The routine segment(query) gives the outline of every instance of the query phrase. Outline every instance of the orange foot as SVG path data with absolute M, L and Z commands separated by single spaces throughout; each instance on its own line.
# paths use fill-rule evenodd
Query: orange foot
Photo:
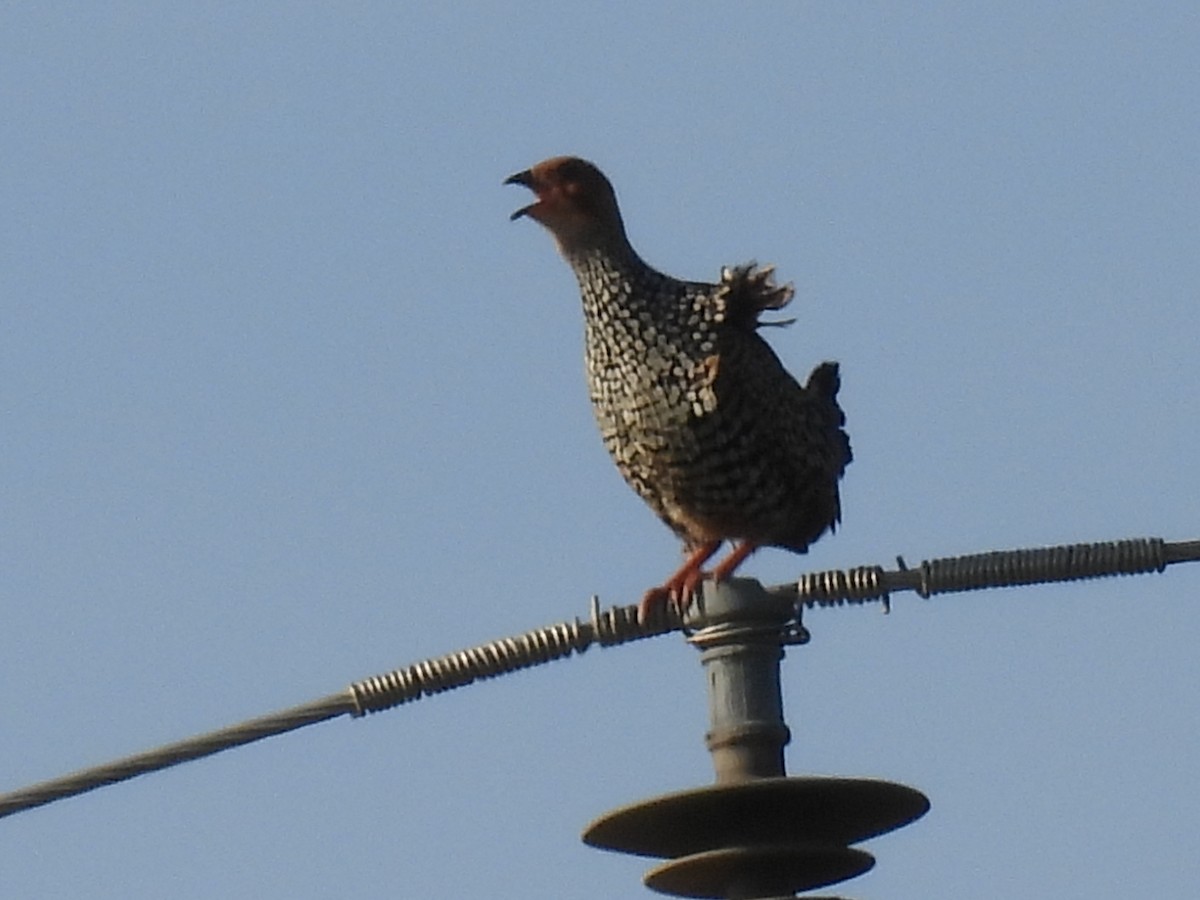
M 639 605 L 638 618 L 641 623 L 649 621 L 656 608 L 664 608 L 668 604 L 673 605 L 681 617 L 686 613 L 706 575 L 702 567 L 718 550 L 722 542 L 718 540 L 704 543 L 691 553 L 681 567 L 661 586 L 648 590 Z M 758 544 L 746 541 L 737 545 L 729 555 L 713 569 L 712 578 L 719 583 L 731 576 L 738 566 L 758 548 Z
M 722 542 L 718 540 L 703 543 L 690 554 L 682 565 L 662 586 L 653 588 L 647 591 L 639 606 L 638 616 L 639 622 L 644 623 L 650 620 L 656 608 L 664 608 L 669 604 L 674 606 L 681 616 L 690 605 L 698 587 L 704 576 L 702 567 L 718 550 Z

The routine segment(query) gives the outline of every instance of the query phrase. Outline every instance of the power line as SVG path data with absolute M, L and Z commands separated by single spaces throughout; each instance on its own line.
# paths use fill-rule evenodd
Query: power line
M 636 605 L 601 609 L 598 598 L 592 597 L 589 620 L 574 619 L 435 658 L 356 682 L 340 693 L 0 795 L 0 818 L 128 779 L 341 716 L 359 717 L 486 679 L 582 653 L 593 645 L 613 646 L 682 629 L 688 624 L 670 610 L 647 622 L 638 622 Z M 797 582 L 766 588 L 770 594 L 786 598 L 797 608 L 797 630 L 800 608 L 871 602 L 889 603 L 891 594 L 911 590 L 924 597 L 943 593 L 1164 571 L 1170 564 L 1200 561 L 1200 540 L 1168 542 L 1156 537 L 1118 541 L 1002 551 L 930 560 L 910 569 L 900 557 L 895 571 L 874 565 L 804 574 Z

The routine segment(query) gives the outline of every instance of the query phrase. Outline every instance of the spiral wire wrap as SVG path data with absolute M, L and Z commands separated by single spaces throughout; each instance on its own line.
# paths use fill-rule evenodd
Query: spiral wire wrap
M 989 553 L 928 561 L 921 564 L 918 594 L 926 598 L 936 593 L 976 590 L 993 587 L 1035 584 L 1068 579 L 1080 579 L 1164 571 L 1166 565 L 1164 543 L 1160 538 L 1119 541 Z
M 571 620 L 438 657 L 356 682 L 337 694 L 0 795 L 0 818 L 141 775 L 344 715 L 359 717 L 485 679 L 582 653 L 591 645 L 611 646 L 679 630 L 685 625 L 673 610 L 663 611 L 640 623 L 636 605 L 601 609 L 598 598 L 592 597 L 588 621 Z M 786 596 L 799 607 L 824 607 L 880 601 L 887 605 L 893 592 L 911 590 L 926 598 L 938 593 L 1163 571 L 1170 563 L 1200 561 L 1200 540 L 1169 543 L 1154 538 L 987 553 L 927 561 L 911 570 L 899 558 L 897 571 L 870 566 L 805 574 L 796 582 L 767 589 Z M 798 614 L 794 627 L 803 633 Z
M 798 583 L 799 601 L 810 607 L 825 607 L 879 600 L 885 601 L 890 597 L 886 584 L 886 572 L 881 566 L 864 566 L 846 570 L 830 570 L 803 574 Z
M 1158 537 L 1002 551 L 927 560 L 912 570 L 899 557 L 897 570 L 888 571 L 878 566 L 805 573 L 793 588 L 798 604 L 809 607 L 823 607 L 879 601 L 887 605 L 893 592 L 913 591 L 925 599 L 936 594 L 1164 571 L 1170 563 L 1200 560 L 1200 540 L 1168 543 Z M 786 585 L 772 590 L 787 590 Z
M 519 636 L 501 639 L 432 659 L 356 682 L 349 689 L 354 699 L 354 716 L 382 711 L 427 696 L 464 686 L 470 683 L 582 653 L 594 643 L 607 646 L 657 635 L 680 627 L 680 619 L 672 610 L 644 625 L 638 623 L 636 607 L 617 607 L 601 611 L 598 597 L 592 596 L 590 621 L 582 622 L 578 619 L 533 630 Z

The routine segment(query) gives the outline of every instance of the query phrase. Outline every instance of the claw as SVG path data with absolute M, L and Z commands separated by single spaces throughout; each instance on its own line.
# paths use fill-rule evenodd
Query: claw
M 674 599 L 677 609 L 682 618 L 698 594 L 702 582 L 708 574 L 698 567 L 688 571 L 681 580 L 675 592 Z
M 644 624 L 649 621 L 657 608 L 664 608 L 668 603 L 674 606 L 681 617 L 690 606 L 705 575 L 702 569 L 704 563 L 716 553 L 722 542 L 718 540 L 703 543 L 691 553 L 681 567 L 661 586 L 648 590 L 639 605 L 638 618 L 640 623 Z
M 664 611 L 668 606 L 673 607 L 681 619 L 695 600 L 702 582 L 708 574 L 699 568 L 685 572 L 680 571 L 662 586 L 652 588 L 645 593 L 638 609 L 638 621 L 643 624 L 650 622 L 660 609 Z
M 674 606 L 681 619 L 693 603 L 705 578 L 710 576 L 701 567 L 718 551 L 721 541 L 704 543 L 693 551 L 682 566 L 661 586 L 647 590 L 638 608 L 638 621 L 643 624 L 652 621 L 658 610 L 665 610 L 668 605 Z M 758 544 L 748 541 L 744 541 L 735 547 L 729 555 L 716 566 L 711 575 L 714 581 L 721 582 L 730 577 L 739 565 L 758 548 Z
M 665 585 L 647 590 L 638 606 L 638 622 L 643 625 L 647 624 L 655 618 L 658 609 L 665 610 L 668 603 L 673 602 L 670 594 Z

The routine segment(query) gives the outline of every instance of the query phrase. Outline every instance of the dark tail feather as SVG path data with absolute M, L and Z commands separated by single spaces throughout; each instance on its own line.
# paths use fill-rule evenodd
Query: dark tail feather
M 811 372 L 805 389 L 812 392 L 836 405 L 836 397 L 840 387 L 840 376 L 838 363 L 828 361 L 821 364 Z
M 853 458 L 849 436 L 841 429 L 845 424 L 845 415 L 835 399 L 840 387 L 840 376 L 838 363 L 828 361 L 821 364 L 810 374 L 806 387 L 808 392 L 824 401 L 830 418 L 829 425 L 839 446 L 838 478 Z

